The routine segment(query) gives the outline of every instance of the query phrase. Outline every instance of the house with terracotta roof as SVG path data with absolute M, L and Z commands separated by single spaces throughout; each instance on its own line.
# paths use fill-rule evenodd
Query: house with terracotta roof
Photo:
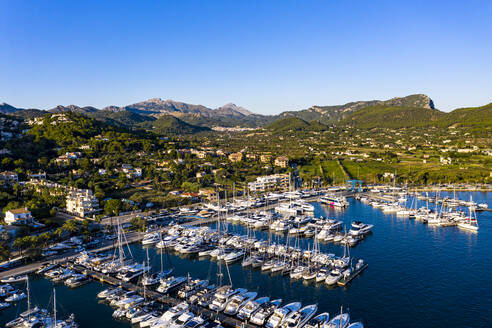
M 10 225 L 19 225 L 31 223 L 33 222 L 33 218 L 30 211 L 26 208 L 20 208 L 16 209 L 8 210 L 5 215 L 5 222 Z

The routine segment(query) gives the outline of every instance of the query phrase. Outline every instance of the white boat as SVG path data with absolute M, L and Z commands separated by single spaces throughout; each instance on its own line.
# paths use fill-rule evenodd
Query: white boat
M 233 296 L 229 302 L 227 304 L 224 310 L 224 313 L 230 315 L 236 315 L 241 308 L 249 301 L 253 300 L 257 295 L 257 292 L 249 292 L 242 294 Z
M 342 278 L 342 274 L 339 269 L 335 269 L 333 270 L 332 270 L 325 280 L 325 283 L 328 285 L 334 285 Z
M 255 300 L 250 300 L 238 311 L 237 316 L 238 318 L 242 320 L 246 320 L 250 318 L 260 307 L 261 305 L 266 303 L 269 302 L 270 298 L 268 297 L 262 297 Z
M 223 286 L 218 289 L 214 295 L 212 302 L 209 305 L 209 309 L 213 311 L 219 312 L 224 310 L 226 306 L 229 301 L 234 295 L 243 294 L 247 292 L 247 290 L 242 288 L 236 289 L 234 289 L 230 286 Z
M 329 317 L 330 317 L 328 312 L 324 312 L 309 320 L 304 326 L 304 328 L 321 328 L 329 321 Z
M 146 234 L 142 240 L 142 245 L 150 245 L 158 243 L 161 239 L 161 237 L 160 232 L 153 232 L 155 233 Z
M 470 231 L 477 232 L 479 228 L 478 225 L 477 219 L 475 213 L 476 212 L 472 209 L 469 209 L 469 216 L 463 221 L 459 223 L 458 224 L 458 228 Z
M 304 307 L 298 311 L 293 312 L 287 316 L 285 320 L 282 322 L 281 327 L 286 328 L 298 328 L 303 327 L 306 322 L 315 314 L 318 308 L 317 304 L 313 304 Z
M 301 307 L 301 303 L 299 302 L 294 302 L 286 305 L 281 308 L 275 310 L 271 317 L 270 317 L 265 325 L 266 328 L 275 328 L 279 327 L 287 316 L 292 313 L 299 310 Z
M 364 328 L 363 324 L 360 322 L 354 322 L 356 323 L 352 323 L 348 326 L 346 327 L 349 328 Z
M 192 312 L 185 312 L 180 315 L 172 322 L 166 327 L 171 328 L 182 328 L 188 321 L 192 320 L 195 316 Z
M 250 322 L 259 326 L 263 326 L 271 314 L 279 307 L 282 302 L 281 298 L 270 302 L 266 302 L 259 307 L 259 309 L 254 312 L 250 317 Z
M 323 328 L 346 328 L 348 325 L 350 321 L 350 317 L 348 313 L 343 313 L 338 315 L 328 322 Z
M 21 276 L 12 276 L 8 278 L 0 280 L 0 282 L 5 283 L 16 283 L 23 282 L 27 280 L 27 276 L 25 275 Z
M 169 277 L 168 279 L 162 280 L 160 285 L 157 289 L 158 292 L 163 293 L 167 293 L 181 285 L 185 283 L 187 279 L 187 277 Z
M 238 261 L 244 257 L 244 252 L 243 250 L 240 250 L 229 253 L 223 259 L 227 264 L 231 264 L 237 261 Z
M 17 302 L 26 298 L 27 297 L 25 293 L 20 291 L 13 294 L 6 298 L 5 299 L 6 302 L 12 303 Z
M 169 326 L 173 320 L 179 316 L 183 313 L 188 310 L 189 304 L 185 302 L 181 302 L 167 310 L 162 316 L 154 320 L 151 324 L 147 324 L 147 322 L 153 320 L 151 319 L 145 321 L 141 321 L 140 326 L 143 327 L 147 327 L 149 326 L 153 328 L 164 328 Z

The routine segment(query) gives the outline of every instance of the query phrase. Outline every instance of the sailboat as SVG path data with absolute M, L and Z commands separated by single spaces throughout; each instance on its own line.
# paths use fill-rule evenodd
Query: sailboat
M 53 317 L 52 321 L 50 320 L 46 320 L 50 322 L 44 327 L 49 328 L 76 328 L 79 326 L 78 325 L 75 321 L 74 314 L 72 314 L 65 320 L 57 320 L 56 301 L 56 291 L 54 287 L 53 290 Z
M 469 210 L 469 215 L 467 219 L 463 222 L 458 223 L 458 228 L 459 228 L 470 231 L 477 232 L 479 227 L 478 226 L 475 210 L 474 208 L 470 207 Z

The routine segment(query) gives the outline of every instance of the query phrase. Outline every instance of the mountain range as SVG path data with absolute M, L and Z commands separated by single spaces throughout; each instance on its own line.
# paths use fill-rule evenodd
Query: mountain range
M 191 133 L 206 131 L 215 126 L 231 127 L 235 126 L 250 127 L 263 127 L 268 126 L 277 121 L 284 121 L 297 130 L 301 128 L 318 130 L 329 125 L 349 125 L 363 128 L 384 127 L 396 127 L 462 124 L 482 125 L 491 121 L 492 104 L 475 108 L 457 109 L 448 113 L 437 110 L 431 98 L 423 94 L 417 94 L 404 97 L 398 97 L 387 100 L 376 100 L 349 102 L 343 105 L 327 106 L 316 105 L 309 108 L 296 111 L 287 111 L 277 115 L 262 115 L 253 113 L 246 109 L 232 103 L 213 109 L 205 106 L 155 98 L 125 106 L 110 106 L 100 109 L 90 106 L 81 107 L 74 105 L 64 106 L 60 105 L 47 111 L 36 109 L 27 109 L 17 108 L 5 103 L 0 104 L 0 113 L 30 118 L 51 113 L 74 112 L 88 116 L 112 125 L 129 128 L 138 128 L 151 129 L 162 132 Z M 282 130 L 282 123 L 277 123 L 276 127 Z M 294 117 L 299 120 L 287 120 Z

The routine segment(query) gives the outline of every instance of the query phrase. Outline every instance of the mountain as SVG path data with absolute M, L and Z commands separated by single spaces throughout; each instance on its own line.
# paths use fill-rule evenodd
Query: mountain
M 245 116 L 254 115 L 253 113 L 242 107 L 236 106 L 238 105 L 231 103 L 226 104 L 226 105 L 219 107 L 215 110 L 215 114 L 224 116 L 228 115 L 235 116 Z
M 286 117 L 288 118 L 283 118 L 276 121 L 266 126 L 265 129 L 273 132 L 274 133 L 279 133 L 291 131 L 322 131 L 327 129 L 329 127 L 317 121 L 308 122 L 299 118 L 295 117 Z
M 151 130 L 157 134 L 166 135 L 173 134 L 177 135 L 188 134 L 193 134 L 206 131 L 211 131 L 211 129 L 207 127 L 203 127 L 189 124 L 172 115 L 163 115 L 154 121 L 150 122 L 146 122 L 140 125 L 142 127 Z
M 6 103 L 1 103 L 0 106 L 0 113 L 5 114 L 11 114 L 16 112 L 22 110 L 22 109 L 17 108 L 10 105 Z
M 352 113 L 337 123 L 340 126 L 346 125 L 361 128 L 373 128 L 377 127 L 388 128 L 395 128 L 412 127 L 432 125 L 438 124 L 446 114 L 440 111 L 434 109 L 418 107 L 388 106 L 389 105 L 375 105 L 366 107 Z
M 375 106 L 386 106 L 409 107 L 416 107 L 421 108 L 434 109 L 434 103 L 428 96 L 421 94 L 417 94 L 404 97 L 396 97 L 385 101 L 377 100 L 351 102 L 343 105 L 327 106 L 313 106 L 308 109 L 297 111 L 290 111 L 282 113 L 278 116 L 282 117 L 291 116 L 298 117 L 307 121 L 318 120 L 324 123 L 335 123 L 366 107 Z
M 73 112 L 83 114 L 88 113 L 92 113 L 98 111 L 98 109 L 94 107 L 91 106 L 81 107 L 74 105 L 62 106 L 64 105 L 59 105 L 54 108 L 53 108 L 47 111 L 51 113 L 56 113 Z
M 84 114 L 86 115 L 110 125 L 122 127 L 129 128 L 129 129 L 139 127 L 139 124 L 146 122 L 151 122 L 156 120 L 156 118 L 139 114 L 124 110 L 122 111 L 113 111 L 104 109 L 106 110 L 99 110 L 94 112 L 86 113 Z

